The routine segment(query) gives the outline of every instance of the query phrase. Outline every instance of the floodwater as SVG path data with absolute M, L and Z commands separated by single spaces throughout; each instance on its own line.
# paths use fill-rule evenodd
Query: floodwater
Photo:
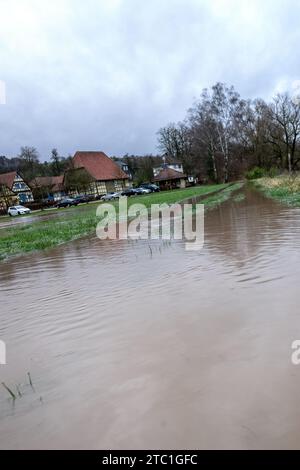
M 16 225 L 21 224 L 28 224 L 28 223 L 45 221 L 53 219 L 58 219 L 62 217 L 66 218 L 73 215 L 74 211 L 78 212 L 85 209 L 88 204 L 80 204 L 78 207 L 69 208 L 67 212 L 64 210 L 60 210 L 56 208 L 50 209 L 46 209 L 42 211 L 36 211 L 28 215 L 19 216 L 11 217 L 0 217 L 0 230 L 10 228 Z M 89 205 L 96 203 L 88 203 Z
M 13 402 L 4 388 L 0 388 L 0 448 L 23 449 L 33 448 L 104 449 L 124 448 L 215 449 L 300 448 L 300 366 L 291 365 L 292 342 L 300 337 L 300 210 L 283 207 L 246 188 L 244 201 L 229 202 L 206 214 L 205 247 L 201 252 L 187 252 L 183 242 L 101 241 L 92 236 L 46 252 L 15 259 L 0 265 L 0 336 L 7 344 L 7 366 L 0 366 L 0 378 L 15 391 L 17 384 L 22 395 Z M 27 372 L 31 375 L 34 389 L 29 386 Z

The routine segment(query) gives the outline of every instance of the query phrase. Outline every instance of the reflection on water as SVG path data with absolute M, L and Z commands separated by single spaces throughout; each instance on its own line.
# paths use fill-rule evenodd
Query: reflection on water
M 283 207 L 247 189 L 245 201 L 226 203 L 206 216 L 205 248 L 199 252 L 186 252 L 182 242 L 103 241 L 90 237 L 53 250 L 16 259 L 0 264 L 0 338 L 6 341 L 8 366 L 0 366 L 0 379 L 13 387 L 19 386 L 23 395 L 12 404 L 4 390 L 0 389 L 0 448 L 279 448 L 300 447 L 300 424 L 298 406 L 300 371 L 290 361 L 292 340 L 300 338 L 299 309 L 299 287 L 300 210 Z M 28 370 L 33 378 L 34 391 L 26 384 Z

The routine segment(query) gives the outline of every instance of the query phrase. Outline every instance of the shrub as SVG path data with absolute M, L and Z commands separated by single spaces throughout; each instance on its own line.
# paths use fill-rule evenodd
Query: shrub
M 258 167 L 254 167 L 254 168 L 248 171 L 245 176 L 248 180 L 252 180 L 256 179 L 261 178 L 267 175 L 267 171 L 265 169 Z
M 272 178 L 277 177 L 279 175 L 279 171 L 278 168 L 274 167 L 271 167 L 269 171 L 268 172 L 268 176 Z

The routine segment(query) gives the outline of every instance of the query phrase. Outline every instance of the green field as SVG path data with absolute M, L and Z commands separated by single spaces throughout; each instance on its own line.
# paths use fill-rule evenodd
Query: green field
M 26 217 L 34 218 L 28 222 L 24 220 L 24 224 L 17 224 L 13 226 L 0 229 L 0 261 L 12 256 L 49 248 L 74 240 L 89 234 L 95 233 L 96 225 L 99 220 L 96 216 L 96 210 L 100 202 L 96 203 L 85 204 L 77 207 L 57 210 L 57 216 L 44 220 L 40 216 L 55 214 L 54 210 L 41 211 Z M 223 202 L 228 199 L 233 191 L 238 189 L 242 186 L 239 183 L 231 185 L 213 185 L 192 187 L 186 189 L 169 191 L 134 197 L 128 199 L 128 206 L 137 203 L 142 203 L 148 208 L 153 204 L 161 204 L 165 203 L 170 204 L 183 201 L 193 197 L 203 197 L 203 202 L 207 208 L 213 207 Z M 0 226 L 3 219 L 6 223 L 8 218 L 4 217 L 0 219 Z M 208 199 L 204 198 L 211 193 L 216 193 Z M 113 202 L 117 209 L 118 202 Z

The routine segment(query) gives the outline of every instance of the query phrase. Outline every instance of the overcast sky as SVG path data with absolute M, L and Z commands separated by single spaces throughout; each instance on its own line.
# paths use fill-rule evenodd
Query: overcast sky
M 205 87 L 209 87 L 219 80 L 234 85 L 244 98 L 259 97 L 269 99 L 275 91 L 282 91 L 291 87 L 294 80 L 300 80 L 300 2 L 295 0 L 67 0 L 0 0 L 0 79 L 6 83 L 6 105 L 0 105 L 0 155 L 16 156 L 21 145 L 37 146 L 42 159 L 48 159 L 52 148 L 57 147 L 62 156 L 80 150 L 102 150 L 111 155 L 156 153 L 156 132 L 163 125 L 183 119 L 187 110 Z

